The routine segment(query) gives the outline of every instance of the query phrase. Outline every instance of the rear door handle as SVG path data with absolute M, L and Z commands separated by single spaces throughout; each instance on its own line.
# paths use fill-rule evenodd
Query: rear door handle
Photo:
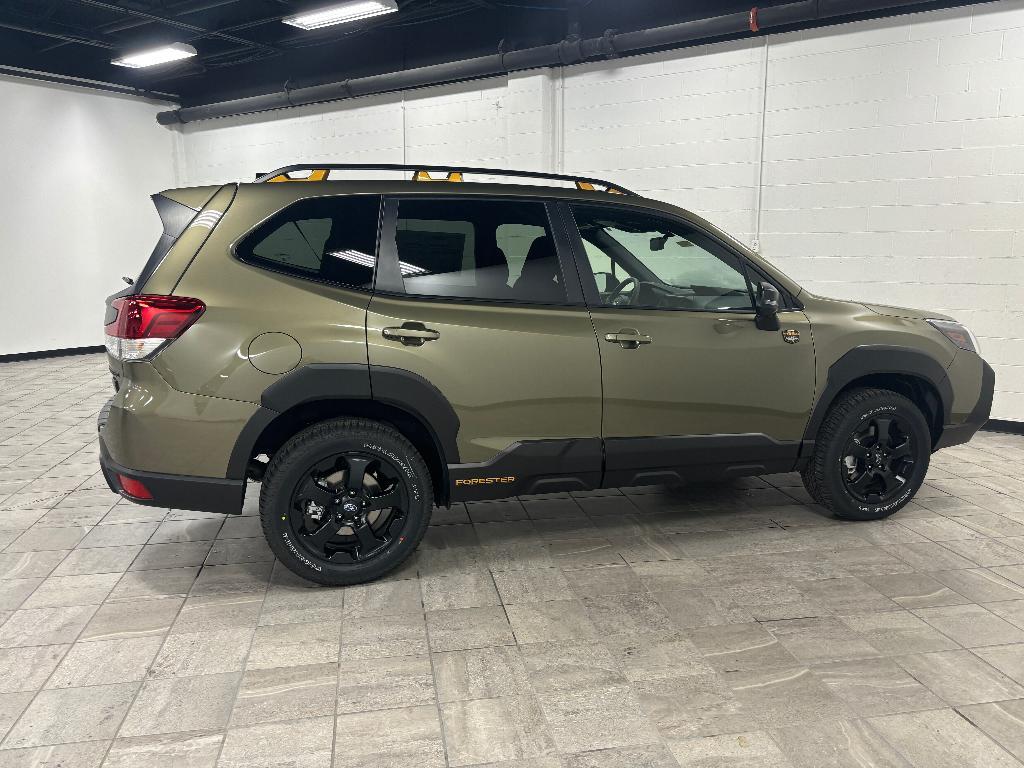
M 422 346 L 425 342 L 440 339 L 439 331 L 427 328 L 423 323 L 413 321 L 404 323 L 399 327 L 386 327 L 382 329 L 382 335 L 387 339 L 400 341 L 403 345 L 412 346 Z
M 644 344 L 651 344 L 653 340 L 651 336 L 644 334 L 633 328 L 624 328 L 616 333 L 611 333 L 605 334 L 605 341 L 612 343 L 617 343 L 625 349 L 635 349 Z

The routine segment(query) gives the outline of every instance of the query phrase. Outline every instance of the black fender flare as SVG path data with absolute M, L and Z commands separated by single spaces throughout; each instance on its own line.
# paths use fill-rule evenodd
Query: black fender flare
M 875 374 L 898 374 L 914 376 L 928 382 L 938 393 L 943 424 L 948 423 L 953 399 L 953 393 L 946 369 L 938 360 L 917 348 L 890 345 L 860 345 L 849 350 L 829 367 L 825 383 L 809 417 L 803 436 L 805 445 L 813 443 L 828 410 L 837 395 L 854 380 Z
M 430 382 L 414 372 L 399 368 L 361 364 L 335 364 L 317 363 L 304 366 L 280 377 L 263 392 L 259 408 L 239 434 L 229 459 L 227 478 L 243 479 L 257 441 L 266 428 L 280 415 L 305 403 L 334 400 L 362 400 L 379 402 L 406 412 L 421 422 L 430 433 L 440 457 L 442 467 L 459 461 L 457 438 L 460 426 L 459 418 L 448 399 Z

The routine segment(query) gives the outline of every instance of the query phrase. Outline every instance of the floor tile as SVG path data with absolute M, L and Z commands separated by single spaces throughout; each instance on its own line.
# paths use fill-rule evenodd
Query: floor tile
M 723 674 L 723 679 L 750 718 L 749 722 L 759 723 L 765 728 L 779 728 L 807 722 L 816 722 L 853 718 L 853 711 L 806 667 L 792 667 L 766 671 L 746 671 Z
M 3 748 L 17 748 L 113 738 L 139 687 L 137 683 L 124 683 L 115 685 L 47 690 L 37 695 L 3 742 Z
M 850 707 L 859 716 L 864 717 L 941 708 L 945 703 L 911 676 L 892 659 L 860 659 L 848 661 L 832 662 L 815 666 L 812 670 L 815 676 Z
M 680 768 L 793 768 L 793 766 L 767 734 L 763 732 L 749 732 L 700 738 L 669 741 L 669 745 Z
M 217 766 L 221 768 L 252 768 L 256 766 L 291 768 L 330 768 L 332 759 L 333 721 L 329 716 L 314 719 L 284 723 L 269 723 L 228 730 Z
M 185 677 L 240 671 L 244 664 L 253 639 L 254 629 L 230 629 L 219 631 L 169 634 L 152 665 L 149 676 L 154 678 Z
M 280 720 L 303 720 L 320 716 L 325 712 L 331 712 L 335 706 L 338 683 L 338 666 L 332 663 L 249 670 L 244 673 L 231 716 L 231 726 L 235 727 Z
M 142 766 L 149 768 L 214 768 L 223 742 L 223 733 L 199 731 L 115 739 L 103 764 L 103 768 L 138 768 Z
M 46 688 L 73 688 L 142 681 L 146 677 L 151 664 L 163 641 L 161 637 L 141 637 L 137 638 L 75 643 L 67 652 L 46 684 Z
M 388 728 L 380 728 L 381 713 L 377 712 L 352 713 L 338 715 L 336 723 L 334 768 L 367 768 L 367 766 L 395 768 L 445 768 L 446 763 L 437 708 L 434 704 L 390 711 L 387 716 Z
M 1024 698 L 1024 688 L 988 665 L 969 651 L 947 651 L 898 657 L 896 661 L 916 679 L 926 686 L 948 704 L 954 706 L 1019 698 Z
M 583 603 L 575 600 L 565 600 L 533 603 L 520 603 L 506 606 L 506 612 L 517 642 L 523 644 L 551 641 L 596 640 L 598 636 L 598 631 L 590 619 Z
M 561 691 L 538 694 L 556 748 L 561 752 L 580 752 L 614 747 L 643 745 L 655 743 L 659 740 L 657 732 L 646 716 L 635 693 L 627 685 L 605 688 L 590 688 L 572 692 Z
M 145 681 L 119 731 L 120 736 L 126 737 L 208 729 L 223 729 L 227 725 L 240 680 L 241 673 L 222 674 L 194 677 L 157 679 Z
M 439 701 L 443 703 L 476 699 L 498 698 L 516 695 L 521 692 L 530 690 L 527 670 L 517 646 L 493 646 L 484 648 L 439 653 L 433 654 L 432 660 Z
M 959 713 L 1020 761 L 1024 763 L 1024 698 L 1010 701 L 964 706 L 956 709 Z
M 980 730 L 950 709 L 894 715 L 869 719 L 869 723 L 916 768 L 1019 768 L 1018 762 Z
M 340 623 L 329 622 L 323 623 L 273 625 L 257 627 L 246 662 L 246 669 L 292 666 L 315 663 L 337 662 L 339 656 L 340 636 Z
M 343 713 L 393 709 L 431 704 L 436 698 L 433 675 L 430 658 L 425 655 L 380 658 L 368 663 L 364 660 L 342 661 L 338 670 L 337 713 Z
M 445 703 L 441 709 L 449 765 L 453 767 L 529 759 L 551 755 L 556 751 L 548 731 L 540 705 L 533 696 L 521 695 L 515 697 L 480 699 Z
M 498 645 L 507 645 L 515 642 L 506 612 L 503 607 L 486 607 L 435 611 L 426 613 L 428 638 L 431 651 L 437 652 L 467 649 Z
M 795 768 L 910 768 L 910 764 L 875 730 L 864 720 L 837 720 L 818 724 L 810 723 L 774 730 L 771 735 Z

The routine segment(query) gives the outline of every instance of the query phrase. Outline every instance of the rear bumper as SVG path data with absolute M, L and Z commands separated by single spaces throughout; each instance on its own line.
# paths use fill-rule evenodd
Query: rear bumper
M 982 360 L 982 373 L 981 388 L 978 401 L 963 423 L 952 425 L 945 425 L 941 435 L 935 446 L 934 450 L 950 447 L 968 442 L 975 434 L 989 419 L 993 399 L 995 376 L 993 369 Z
M 103 434 L 110 408 L 109 402 L 100 412 L 98 421 L 100 456 L 100 467 L 109 488 L 132 502 L 148 506 L 195 511 L 230 514 L 240 514 L 245 492 L 245 480 L 237 480 L 154 473 L 130 469 L 119 464 L 111 458 L 105 444 Z M 142 483 L 151 495 L 151 499 L 140 499 L 126 493 L 122 486 L 122 477 Z

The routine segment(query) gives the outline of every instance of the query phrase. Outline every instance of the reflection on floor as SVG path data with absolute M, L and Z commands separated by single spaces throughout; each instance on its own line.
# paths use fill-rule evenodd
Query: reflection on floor
M 0 767 L 189 766 L 504 766 L 520 768 L 803 766 L 1018 766 L 1024 750 L 1024 438 L 983 433 L 970 445 L 938 453 L 918 501 L 885 522 L 839 523 L 810 504 L 795 475 L 772 476 L 724 486 L 673 489 L 649 488 L 478 504 L 437 511 L 428 537 L 411 563 L 383 582 L 342 590 L 312 588 L 276 564 L 261 535 L 251 498 L 241 518 L 137 507 L 109 493 L 96 469 L 95 414 L 111 390 L 103 357 L 91 355 L 0 366 Z

